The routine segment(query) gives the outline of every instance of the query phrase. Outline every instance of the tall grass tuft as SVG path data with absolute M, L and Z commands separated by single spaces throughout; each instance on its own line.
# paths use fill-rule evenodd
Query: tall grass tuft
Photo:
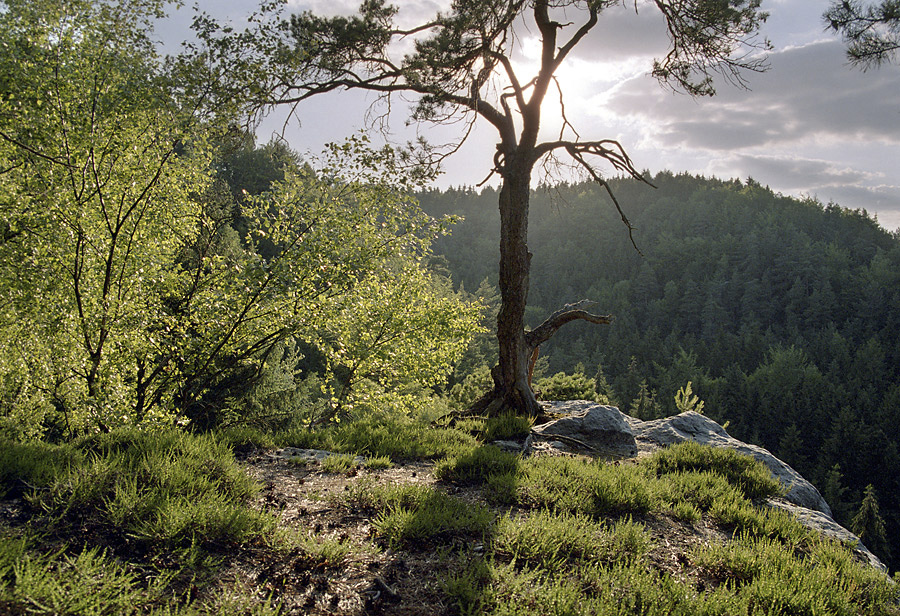
M 56 446 L 47 451 L 35 450 L 47 454 L 39 465 L 25 455 L 14 469 L 14 480 L 5 475 L 4 488 L 19 484 L 29 485 L 26 498 L 31 505 L 46 515 L 52 529 L 63 529 L 74 523 L 95 527 L 110 536 L 128 537 L 162 549 L 175 549 L 190 552 L 189 560 L 197 560 L 203 551 L 222 548 L 262 538 L 273 530 L 275 523 L 273 516 L 248 508 L 249 499 L 256 494 L 257 487 L 237 465 L 228 446 L 211 436 L 198 436 L 179 431 L 145 432 L 126 430 L 79 439 L 70 445 Z
M 480 535 L 488 531 L 494 517 L 485 507 L 468 503 L 427 486 L 415 485 L 377 485 L 369 481 L 359 481 L 348 491 L 345 502 L 347 506 L 371 511 L 374 515 L 373 528 L 393 546 L 404 545 L 408 546 L 420 541 L 461 534 Z
M 467 449 L 438 461 L 435 465 L 434 470 L 435 477 L 441 480 L 464 485 L 479 485 L 487 482 L 491 476 L 507 474 L 515 472 L 519 465 L 520 459 L 517 455 L 506 452 L 492 445 L 485 445 Z
M 462 448 L 476 446 L 476 439 L 463 431 L 445 428 L 435 429 L 428 424 L 411 417 L 374 414 L 353 421 L 330 425 L 319 430 L 296 429 L 274 435 L 275 441 L 284 446 L 319 449 L 341 453 L 347 453 L 372 457 L 387 457 L 394 461 L 421 459 L 437 459 L 453 453 Z

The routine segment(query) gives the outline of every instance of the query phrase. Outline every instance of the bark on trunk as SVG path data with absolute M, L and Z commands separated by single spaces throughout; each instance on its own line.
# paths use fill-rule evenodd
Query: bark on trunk
M 530 358 L 533 350 L 525 340 L 524 317 L 528 293 L 530 262 L 531 257 L 527 245 L 527 229 L 530 192 L 530 165 L 509 161 L 499 199 L 501 227 L 499 277 L 501 305 L 497 321 L 497 334 L 499 346 L 499 365 L 494 374 L 494 399 L 501 402 L 501 408 L 513 410 L 519 414 L 537 415 L 542 411 L 529 384 L 529 370 Z

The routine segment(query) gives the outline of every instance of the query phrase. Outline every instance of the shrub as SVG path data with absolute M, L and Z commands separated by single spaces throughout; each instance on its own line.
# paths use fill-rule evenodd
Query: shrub
M 522 516 L 505 516 L 498 521 L 493 534 L 492 547 L 496 553 L 514 561 L 536 565 L 549 570 L 555 569 L 568 561 L 596 562 L 600 563 L 631 562 L 638 560 L 649 550 L 651 544 L 649 536 L 643 526 L 626 519 L 610 527 L 580 514 L 552 513 L 546 509 Z
M 548 457 L 527 460 L 523 467 L 518 493 L 520 502 L 524 505 L 592 516 L 620 515 L 653 511 L 661 503 L 656 482 L 649 479 L 638 467 L 631 465 L 618 466 L 566 457 Z
M 372 414 L 353 420 L 329 425 L 323 428 L 314 430 L 299 428 L 274 435 L 274 440 L 281 445 L 302 448 L 313 448 L 342 453 L 349 453 L 371 457 L 387 457 L 394 461 L 413 459 L 435 459 L 475 445 L 477 441 L 474 437 L 460 430 L 445 428 L 434 428 L 427 424 L 407 416 L 380 414 Z
M 26 446 L 15 471 L 20 481 L 28 485 L 28 499 L 35 507 L 49 514 L 50 529 L 63 529 L 74 522 L 104 527 L 115 534 L 145 542 L 150 547 L 181 550 L 185 562 L 196 563 L 208 550 L 262 538 L 270 534 L 276 524 L 271 516 L 248 507 L 249 499 L 256 494 L 257 487 L 237 465 L 228 446 L 209 435 L 197 436 L 179 431 L 145 432 L 129 429 L 83 438 L 70 445 L 52 447 L 37 445 Z
M 483 437 L 485 441 L 506 440 L 518 440 L 526 438 L 530 432 L 534 422 L 534 417 L 520 415 L 513 413 L 505 413 L 497 417 L 489 418 L 485 423 L 483 431 Z
M 503 475 L 515 472 L 518 467 L 520 461 L 518 456 L 504 451 L 492 445 L 485 445 L 476 448 L 467 450 L 439 461 L 435 464 L 434 471 L 435 477 L 441 480 L 463 485 L 484 484 L 491 475 Z
M 345 499 L 346 506 L 374 511 L 373 528 L 393 545 L 408 544 L 412 542 L 453 534 L 479 534 L 487 531 L 492 521 L 492 515 L 486 508 L 459 500 L 430 487 L 418 485 L 398 485 L 380 486 L 368 481 L 359 481 L 349 490 Z
M 539 394 L 539 400 L 587 400 L 609 405 L 609 399 L 597 393 L 595 381 L 581 372 L 577 372 L 570 375 L 563 372 L 559 372 L 550 377 L 539 379 L 535 384 L 535 389 Z

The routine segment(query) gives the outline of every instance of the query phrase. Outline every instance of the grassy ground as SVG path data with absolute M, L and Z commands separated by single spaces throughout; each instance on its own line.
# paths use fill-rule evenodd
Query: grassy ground
M 106 434 L 63 445 L 0 443 L 0 614 L 646 614 L 749 614 L 820 615 L 899 614 L 897 584 L 859 562 L 850 549 L 818 537 L 785 514 L 765 507 L 760 500 L 780 490 L 763 466 L 732 452 L 685 444 L 635 462 L 608 462 L 569 457 L 520 458 L 486 444 L 485 436 L 513 438 L 528 430 L 528 424 L 509 418 L 442 429 L 409 419 L 372 419 L 318 430 L 265 434 L 245 430 L 198 437 L 180 432 Z M 322 448 L 341 454 L 320 463 L 271 455 L 276 447 Z

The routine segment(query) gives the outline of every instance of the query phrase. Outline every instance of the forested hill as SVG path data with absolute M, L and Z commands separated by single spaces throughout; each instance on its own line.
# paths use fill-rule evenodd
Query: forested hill
M 839 520 L 847 524 L 859 508 L 866 486 L 873 483 L 895 552 L 900 557 L 900 430 L 900 236 L 885 231 L 865 212 L 781 196 L 752 181 L 722 181 L 664 172 L 651 179 L 656 189 L 628 179 L 611 183 L 634 228 L 635 251 L 626 229 L 602 187 L 588 183 L 537 190 L 532 201 L 528 242 L 533 256 L 528 317 L 532 326 L 563 304 L 585 298 L 598 301 L 595 311 L 616 316 L 612 326 L 569 325 L 541 350 L 551 373 L 583 371 L 597 380 L 598 389 L 624 410 L 645 418 L 675 413 L 673 396 L 688 380 L 706 404 L 705 413 L 728 425 L 731 434 L 770 449 L 816 483 L 832 505 Z M 485 278 L 496 285 L 499 227 L 496 191 L 458 189 L 419 195 L 426 212 L 455 214 L 465 218 L 437 246 L 457 282 L 473 292 Z

